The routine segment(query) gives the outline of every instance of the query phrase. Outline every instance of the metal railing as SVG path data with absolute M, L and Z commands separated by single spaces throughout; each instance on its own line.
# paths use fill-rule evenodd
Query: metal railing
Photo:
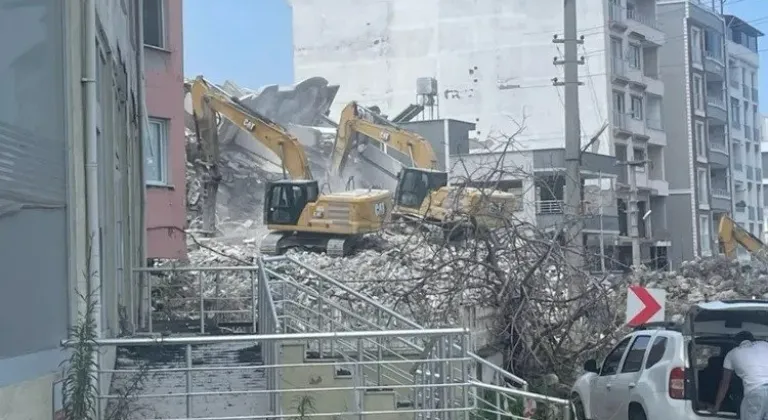
M 659 119 L 650 118 L 646 119 L 646 126 L 651 129 L 660 131 L 663 130 L 662 123 L 660 119 Z
M 713 94 L 707 94 L 707 103 L 711 105 L 719 107 L 723 109 L 725 109 L 725 102 L 722 96 L 723 95 Z
M 138 316 L 131 316 L 135 323 L 133 328 L 151 333 L 157 331 L 157 324 L 161 324 L 160 328 L 165 330 L 186 329 L 204 333 L 212 328 L 250 328 L 250 332 L 255 332 L 257 327 L 256 300 L 258 279 L 258 267 L 154 267 L 133 269 L 140 274 L 138 284 L 131 290 L 139 305 Z M 235 295 L 222 292 L 240 288 L 240 292 Z M 232 281 L 237 282 L 237 287 L 233 287 Z
M 642 14 L 635 9 L 627 9 L 627 18 L 634 21 L 641 23 L 644 25 L 651 27 L 658 30 L 658 26 L 655 17 L 647 16 Z
M 119 402 L 126 403 L 125 396 L 114 390 L 122 384 L 142 381 L 143 385 L 132 394 L 127 402 L 131 411 L 147 411 L 141 418 L 208 419 L 258 419 L 302 417 L 301 399 L 313 401 L 310 417 L 327 416 L 375 415 L 382 416 L 412 415 L 416 418 L 468 419 L 476 404 L 469 375 L 471 359 L 466 352 L 470 333 L 462 328 L 435 329 L 215 336 L 99 339 L 94 344 L 101 350 L 120 348 L 128 355 L 112 369 L 97 369 L 96 376 L 99 382 L 111 376 L 112 386 L 100 383 L 96 386 L 99 410 Z M 344 340 L 355 342 L 359 349 L 363 340 L 382 340 L 399 337 L 418 338 L 440 343 L 459 342 L 465 351 L 454 351 L 452 345 L 436 346 L 433 351 L 404 360 L 365 360 L 361 352 L 351 353 L 347 359 L 304 360 L 310 356 L 304 352 L 303 341 Z M 412 370 L 414 381 L 406 384 L 372 384 L 365 378 L 382 366 L 403 366 L 404 371 Z M 296 356 L 295 360 L 273 363 L 259 357 L 259 349 L 282 346 L 285 359 Z M 270 387 L 263 379 L 268 376 L 279 378 L 275 387 Z
M 722 61 L 722 52 L 719 50 L 709 50 L 705 49 L 704 52 L 705 56 L 710 59 L 713 59 L 718 61 Z
M 715 198 L 730 199 L 731 193 L 730 195 L 730 191 L 726 188 L 715 188 L 713 187 L 711 191 L 712 191 L 712 196 Z
M 536 203 L 536 214 L 563 214 L 563 200 L 537 200 Z
M 724 138 L 719 138 L 711 137 L 710 140 L 710 149 L 713 150 L 727 153 L 728 149 Z
M 735 206 L 736 212 L 742 213 L 746 212 L 746 206 Z

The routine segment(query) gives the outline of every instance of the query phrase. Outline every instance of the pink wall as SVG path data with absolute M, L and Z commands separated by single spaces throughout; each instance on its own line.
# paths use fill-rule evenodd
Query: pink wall
M 147 109 L 150 117 L 167 119 L 169 123 L 167 163 L 169 186 L 147 186 L 146 220 L 147 234 L 147 258 L 186 259 L 186 245 L 184 231 L 186 225 L 185 184 L 185 169 L 186 165 L 183 99 L 184 95 L 183 76 L 182 0 L 164 0 L 164 12 L 166 28 L 166 49 L 159 49 L 145 46 L 145 68 Z

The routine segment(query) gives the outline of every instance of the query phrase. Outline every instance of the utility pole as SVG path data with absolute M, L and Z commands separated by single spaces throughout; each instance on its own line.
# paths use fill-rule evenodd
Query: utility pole
M 583 44 L 583 37 L 579 38 L 577 34 L 577 21 L 576 0 L 564 0 L 564 27 L 563 40 L 554 35 L 553 44 L 564 44 L 564 60 L 559 60 L 556 56 L 553 62 L 556 65 L 564 65 L 564 83 L 554 79 L 554 86 L 564 86 L 565 94 L 565 156 L 566 176 L 564 197 L 564 214 L 569 227 L 567 241 L 576 248 L 567 253 L 568 262 L 572 270 L 578 270 L 584 267 L 582 253 L 584 245 L 583 241 L 581 213 L 582 207 L 582 190 L 580 173 L 581 159 L 581 144 L 578 88 L 581 84 L 578 79 L 578 66 L 584 63 L 584 59 L 578 57 L 578 45 Z
M 639 268 L 642 263 L 641 253 L 640 249 L 639 222 L 638 196 L 637 179 L 637 167 L 644 167 L 648 162 L 646 159 L 641 161 L 634 161 L 618 162 L 619 165 L 626 166 L 629 172 L 630 193 L 629 202 L 629 213 L 630 223 L 629 223 L 632 248 L 632 264 L 635 268 Z

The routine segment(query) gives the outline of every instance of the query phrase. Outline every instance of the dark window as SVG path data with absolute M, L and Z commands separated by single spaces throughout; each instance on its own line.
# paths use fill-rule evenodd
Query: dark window
M 640 335 L 635 338 L 628 352 L 622 367 L 622 373 L 628 373 L 639 372 L 641 369 L 644 356 L 650 342 L 650 336 L 644 335 Z
M 618 344 L 608 355 L 605 359 L 603 363 L 602 368 L 600 372 L 600 376 L 604 376 L 611 375 L 615 374 L 618 370 L 622 357 L 625 351 L 628 346 L 631 337 L 627 337 Z
M 651 367 L 661 360 L 666 350 L 667 338 L 662 336 L 660 336 L 655 339 L 653 344 L 649 352 L 648 357 L 646 361 L 645 367 L 646 369 Z
M 164 48 L 164 27 L 163 0 L 143 0 L 143 26 L 144 44 L 160 48 Z

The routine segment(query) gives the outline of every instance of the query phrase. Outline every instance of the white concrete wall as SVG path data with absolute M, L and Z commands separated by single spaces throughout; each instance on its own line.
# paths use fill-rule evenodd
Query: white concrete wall
M 384 113 L 393 115 L 416 101 L 416 78 L 435 77 L 438 81 L 440 117 L 476 122 L 481 137 L 507 135 L 517 132 L 522 124 L 525 129 L 518 137 L 522 148 L 563 147 L 563 88 L 552 87 L 551 78 L 563 78 L 562 67 L 552 65 L 553 57 L 562 58 L 562 46 L 551 43 L 554 34 L 562 35 L 562 2 L 487 0 L 481 2 L 460 0 L 387 0 L 372 2 L 345 0 L 293 0 L 294 61 L 296 80 L 312 76 L 324 76 L 332 83 L 342 85 L 331 116 L 337 118 L 340 107 L 350 100 L 357 100 L 366 105 L 379 105 Z M 608 91 L 605 25 L 607 9 L 602 0 L 579 1 L 579 29 L 586 39 L 579 51 L 588 63 L 579 70 L 584 85 L 580 92 L 582 131 L 588 136 L 596 131 L 608 117 Z M 607 141 L 601 143 L 600 152 L 607 153 L 610 147 Z

